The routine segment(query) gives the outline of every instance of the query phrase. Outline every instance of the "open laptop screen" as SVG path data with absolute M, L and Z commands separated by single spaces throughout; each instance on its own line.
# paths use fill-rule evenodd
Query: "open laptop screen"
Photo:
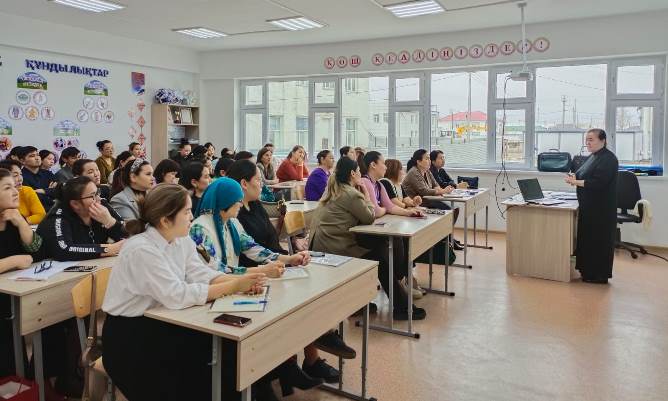
M 544 196 L 540 185 L 538 179 L 534 178 L 535 179 L 525 179 L 517 180 L 518 185 L 522 195 L 525 201 L 540 199 L 544 198 Z

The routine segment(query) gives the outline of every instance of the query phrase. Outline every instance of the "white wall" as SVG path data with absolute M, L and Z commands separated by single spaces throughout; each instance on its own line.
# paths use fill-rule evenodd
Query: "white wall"
M 0 68 L 0 116 L 12 124 L 14 133 L 10 138 L 14 145 L 31 145 L 52 150 L 54 141 L 53 126 L 64 118 L 73 121 L 81 127 L 80 147 L 90 158 L 98 157 L 95 142 L 101 139 L 109 139 L 115 143 L 117 152 L 123 151 L 132 139 L 129 135 L 130 127 L 140 128 L 136 122 L 140 114 L 136 108 L 138 98 L 131 90 L 131 72 L 145 73 L 146 92 L 143 97 L 146 107 L 142 114 L 146 121 L 143 132 L 146 137 L 147 149 L 150 153 L 151 107 L 155 91 L 160 88 L 173 88 L 199 92 L 198 58 L 194 51 L 149 44 L 144 42 L 18 17 L 0 14 L 0 60 L 3 64 Z M 108 77 L 95 77 L 66 73 L 58 73 L 41 70 L 35 71 L 48 80 L 48 105 L 55 109 L 55 118 L 51 120 L 38 119 L 34 121 L 8 119 L 8 107 L 16 104 L 17 76 L 30 70 L 25 63 L 26 59 L 105 69 L 109 71 Z M 76 117 L 78 111 L 82 109 L 83 85 L 94 78 L 99 80 L 109 87 L 109 109 L 116 115 L 113 123 L 78 122 Z M 130 119 L 129 112 L 133 108 L 135 116 Z
M 223 136 L 217 142 L 230 143 L 234 138 L 236 113 L 228 108 L 235 101 L 229 101 L 229 93 L 222 95 L 219 90 L 230 87 L 231 80 L 255 78 L 343 74 L 435 68 L 440 69 L 474 65 L 507 64 L 521 61 L 519 55 L 486 58 L 442 61 L 375 66 L 370 62 L 373 54 L 394 51 L 474 45 L 520 39 L 519 27 L 504 28 L 330 44 L 206 52 L 200 55 L 200 74 L 206 85 L 202 87 L 202 101 L 208 108 L 207 129 L 210 133 L 213 126 Z M 527 26 L 527 36 L 533 39 L 543 36 L 550 40 L 550 49 L 544 53 L 530 52 L 529 59 L 535 61 L 560 60 L 668 53 L 668 11 L 531 25 Z M 623 225 L 623 236 L 626 240 L 652 245 L 668 247 L 668 211 L 661 207 L 668 194 L 668 178 L 641 178 L 641 192 L 654 206 L 654 224 L 648 232 L 639 225 Z M 360 55 L 363 61 L 361 67 L 327 70 L 323 64 L 325 57 L 349 56 Z M 493 186 L 496 171 L 453 171 L 454 175 L 476 175 L 481 177 L 481 186 Z M 539 174 L 541 181 L 546 189 L 566 189 L 559 174 Z M 494 205 L 491 209 L 490 228 L 494 230 L 505 230 L 505 223 Z M 510 172 L 511 180 L 536 176 L 535 172 Z

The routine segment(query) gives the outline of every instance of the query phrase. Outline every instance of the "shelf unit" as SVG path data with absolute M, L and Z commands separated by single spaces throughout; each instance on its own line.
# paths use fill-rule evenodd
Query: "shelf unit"
M 151 110 L 151 160 L 155 165 L 161 160 L 168 158 L 171 152 L 177 149 L 180 142 L 181 138 L 187 138 L 189 142 L 193 145 L 199 144 L 199 107 L 179 104 L 153 104 Z M 190 109 L 192 117 L 192 123 L 188 124 L 180 123 L 174 123 L 176 112 L 182 112 L 183 109 Z

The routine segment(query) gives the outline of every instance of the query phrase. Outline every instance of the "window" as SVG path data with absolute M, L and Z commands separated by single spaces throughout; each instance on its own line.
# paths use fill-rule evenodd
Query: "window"
M 553 149 L 557 149 L 575 155 L 580 153 L 584 144 L 584 135 L 589 128 L 605 128 L 606 106 L 606 88 L 607 64 L 597 64 L 595 65 L 583 65 L 537 68 L 536 73 L 535 131 L 536 141 L 534 160 L 539 153 Z
M 314 87 L 314 104 L 335 104 L 336 100 L 335 82 L 329 81 L 323 82 L 315 82 Z
M 415 102 L 420 101 L 420 78 L 414 78 L 399 78 L 395 80 L 395 102 Z
M 344 85 L 346 92 L 357 92 L 358 90 L 358 79 L 356 78 L 348 78 L 344 79 Z
M 380 115 L 378 114 L 374 114 L 373 117 L 374 123 L 380 123 Z
M 420 148 L 420 111 L 414 110 L 408 111 L 399 111 L 395 113 L 396 145 L 395 157 L 405 163 L 411 158 L 414 151 Z
M 389 114 L 387 113 L 383 113 L 383 121 L 384 123 L 388 123 Z
M 439 74 L 432 74 L 431 79 L 431 108 L 433 117 L 430 142 L 431 149 L 439 149 L 443 151 L 448 164 L 459 165 L 479 165 L 487 163 L 487 153 L 488 131 L 487 122 L 488 72 L 483 71 L 466 72 Z
M 245 140 L 245 149 L 255 153 L 263 146 L 263 113 L 258 113 L 248 112 L 244 113 L 243 124 L 244 122 L 243 132 L 243 136 Z
M 510 73 L 504 73 L 500 74 L 497 74 L 496 83 L 497 83 L 496 90 L 496 99 L 502 99 L 527 98 L 527 83 L 523 81 L 515 81 L 510 78 Z
M 297 144 L 304 146 L 308 141 L 308 117 L 298 116 L 296 119 Z
M 358 143 L 357 133 L 358 119 L 354 118 L 346 118 L 345 129 L 345 133 L 346 143 Z
M 278 157 L 285 157 L 294 145 L 300 144 L 308 150 L 308 128 L 300 129 L 305 126 L 298 126 L 298 117 L 307 116 L 309 111 L 309 98 L 308 81 L 281 81 L 277 82 L 268 82 L 268 92 L 269 134 L 267 139 L 275 145 L 275 152 Z
M 619 160 L 620 164 L 634 164 L 649 165 L 652 161 L 652 150 L 654 111 L 654 107 L 617 107 L 615 115 L 615 144 L 616 154 Z
M 508 109 L 504 111 L 502 110 L 496 110 L 496 160 L 498 164 L 504 161 L 507 163 L 525 163 L 526 120 L 526 111 L 522 109 Z
M 259 85 L 249 85 L 245 86 L 245 98 L 244 96 L 245 101 L 244 106 L 259 106 L 263 105 L 263 85 Z
M 359 146 L 369 150 L 376 150 L 386 155 L 388 150 L 388 120 L 376 122 L 373 115 L 389 114 L 389 77 L 367 77 L 354 79 L 359 87 L 357 92 L 343 91 L 341 102 L 341 123 L 342 133 L 341 146 Z
M 336 113 L 328 111 L 325 112 L 317 111 L 313 113 L 314 119 L 314 125 L 315 135 L 314 152 L 318 152 L 322 150 L 326 149 L 335 150 L 335 139 Z
M 627 66 L 620 66 L 617 70 L 617 94 L 653 94 L 655 91 L 654 77 L 655 77 L 655 65 L 645 65 L 633 66 L 629 65 Z

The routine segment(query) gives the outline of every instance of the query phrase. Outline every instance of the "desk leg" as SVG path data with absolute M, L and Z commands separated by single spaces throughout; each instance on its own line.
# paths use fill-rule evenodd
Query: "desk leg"
M 45 381 L 43 365 L 43 355 L 42 340 L 41 329 L 32 334 L 33 348 L 33 357 L 35 369 L 35 379 L 37 382 L 39 390 L 39 401 L 45 401 Z
M 222 401 L 222 365 L 221 361 L 222 355 L 222 338 L 214 335 L 212 337 L 212 359 L 211 363 L 212 371 L 212 401 Z
M 449 248 L 451 241 L 449 238 L 453 236 L 451 235 L 442 242 L 445 247 L 444 275 L 444 289 L 443 291 L 432 288 L 431 273 L 431 260 L 432 250 L 430 250 L 430 277 L 429 288 L 424 289 L 429 293 L 432 293 L 450 296 L 455 296 L 454 292 L 448 292 L 449 268 Z
M 11 296 L 11 303 L 12 313 L 10 319 L 12 320 L 12 324 L 13 346 L 15 362 L 15 368 L 18 376 L 25 377 L 25 370 L 23 354 L 23 341 L 20 330 L 20 299 L 14 296 Z
M 251 386 L 248 387 L 242 390 L 241 395 L 241 401 L 252 401 L 252 397 Z
M 433 248 L 430 248 L 429 253 L 429 284 L 428 288 L 431 289 L 432 289 L 432 285 L 433 267 Z
M 472 265 L 467 264 L 467 252 L 468 248 L 467 239 L 468 235 L 467 213 L 468 209 L 467 202 L 464 202 L 464 227 L 463 260 L 464 264 L 459 264 L 455 263 L 451 266 L 472 269 Z M 453 242 L 454 240 L 454 219 L 453 221 Z M 453 208 L 454 206 L 454 202 L 452 202 Z M 448 255 L 446 252 L 446 257 Z
M 385 326 L 375 325 L 370 326 L 371 329 L 414 338 L 419 338 L 419 333 L 414 333 L 412 330 L 412 295 L 409 290 L 408 301 L 408 331 L 394 329 L 394 322 L 393 313 L 394 309 L 393 302 L 394 293 L 393 295 L 394 273 L 393 242 L 394 237 L 388 237 L 389 245 L 388 243 L 389 256 L 388 260 L 389 280 L 389 293 L 390 325 L 389 327 Z M 409 284 L 409 288 L 412 288 L 412 270 L 409 266 L 407 278 Z M 360 325 L 358 321 L 356 325 Z
M 476 214 L 474 214 L 474 244 L 469 246 L 471 247 L 491 250 L 494 248 L 488 245 L 489 223 L 489 206 L 485 206 L 485 245 L 477 245 L 475 242 L 475 235 L 476 231 L 475 226 L 475 220 Z
M 477 212 L 474 212 L 474 218 L 473 231 L 473 245 L 474 247 L 477 246 L 476 236 L 477 234 Z
M 338 359 L 339 372 L 340 372 L 338 387 L 339 390 L 343 390 L 343 371 L 344 365 L 343 367 L 344 362 L 343 358 L 339 356 Z M 339 322 L 339 335 L 342 341 L 343 341 L 344 337 L 344 326 L 343 322 Z M 367 307 L 368 309 L 368 304 Z
M 366 393 L 366 386 L 368 363 L 368 345 L 369 323 L 369 307 L 368 304 L 363 307 L 362 320 L 361 324 L 363 337 L 362 342 L 361 376 L 361 394 L 359 395 L 348 392 L 342 389 L 342 382 L 343 372 L 341 369 L 341 377 L 338 388 L 332 386 L 327 384 L 323 384 L 319 388 L 326 391 L 342 396 L 349 399 L 360 401 L 378 401 L 374 398 L 367 398 Z

